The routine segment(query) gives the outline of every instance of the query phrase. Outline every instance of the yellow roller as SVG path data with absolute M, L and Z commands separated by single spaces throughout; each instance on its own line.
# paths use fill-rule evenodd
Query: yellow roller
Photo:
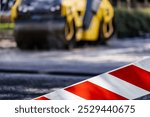
M 52 0 L 52 2 L 56 2 L 56 1 L 60 2 L 60 11 L 60 17 L 64 17 L 65 19 L 65 25 L 63 29 L 64 29 L 65 33 L 60 33 L 64 35 L 62 40 L 63 44 L 65 39 L 66 42 L 65 43 L 69 44 L 70 41 L 75 43 L 81 41 L 88 41 L 105 42 L 111 37 L 114 32 L 113 17 L 114 19 L 114 9 L 110 1 L 111 0 Z M 11 10 L 11 17 L 12 21 L 16 21 L 18 15 L 17 14 L 17 10 L 23 0 L 15 0 L 15 2 Z M 55 16 L 55 13 L 52 14 Z M 57 8 L 59 8 L 59 7 L 55 6 Z M 58 36 L 58 32 L 56 35 Z M 52 39 L 53 41 L 54 43 L 54 39 Z M 58 41 L 58 40 L 59 39 L 55 40 Z M 90 1 L 90 5 L 89 3 Z

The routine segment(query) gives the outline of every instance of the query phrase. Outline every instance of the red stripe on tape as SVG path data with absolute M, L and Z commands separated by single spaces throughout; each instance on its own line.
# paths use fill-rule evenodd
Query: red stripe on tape
M 88 100 L 126 100 L 126 98 L 112 92 L 99 86 L 88 81 L 82 83 L 66 88 L 65 90 L 81 97 Z
M 43 96 L 42 96 L 40 97 L 39 97 L 33 100 L 51 100 Z
M 124 68 L 108 73 L 116 77 L 126 81 L 130 83 L 146 90 L 150 91 L 150 72 L 146 71 L 145 70 L 133 65 L 129 65 L 131 66 L 124 67 Z

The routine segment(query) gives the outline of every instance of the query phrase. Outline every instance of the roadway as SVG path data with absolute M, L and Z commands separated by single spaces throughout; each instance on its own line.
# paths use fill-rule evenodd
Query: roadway
M 5 47 L 1 46 L 0 40 L 0 99 L 31 99 L 37 96 L 45 94 L 55 90 L 75 83 L 91 77 L 114 69 L 149 56 L 150 50 L 150 39 L 135 39 L 119 40 L 113 39 L 109 41 L 108 46 L 96 46 L 77 48 L 69 51 L 65 50 L 57 51 L 58 50 L 46 51 L 21 51 L 15 47 L 15 43 L 11 41 L 11 43 L 7 40 L 6 44 L 2 44 L 2 45 L 6 45 Z M 143 99 L 150 99 L 150 95 L 142 98 Z

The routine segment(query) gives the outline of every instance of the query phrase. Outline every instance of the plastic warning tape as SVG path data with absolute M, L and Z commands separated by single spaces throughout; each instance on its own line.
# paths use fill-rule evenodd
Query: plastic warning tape
M 150 94 L 150 58 L 148 58 L 138 62 L 128 65 L 112 71 L 97 76 L 83 81 L 65 88 L 63 89 L 58 90 L 54 92 L 35 98 L 35 100 L 130 100 L 134 99 Z

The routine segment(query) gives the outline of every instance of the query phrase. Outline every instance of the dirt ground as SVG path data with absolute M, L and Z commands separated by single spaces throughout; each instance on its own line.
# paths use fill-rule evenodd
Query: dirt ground
M 16 44 L 14 40 L 12 40 L 4 39 L 6 40 L 2 39 L 0 41 L 0 48 L 5 48 L 3 49 L 8 48 L 15 48 L 16 46 Z
M 1 50 L 3 48 L 15 48 L 16 46 L 16 45 L 13 35 L 13 31 L 11 30 L 6 31 L 8 30 L 0 30 L 0 46 Z

